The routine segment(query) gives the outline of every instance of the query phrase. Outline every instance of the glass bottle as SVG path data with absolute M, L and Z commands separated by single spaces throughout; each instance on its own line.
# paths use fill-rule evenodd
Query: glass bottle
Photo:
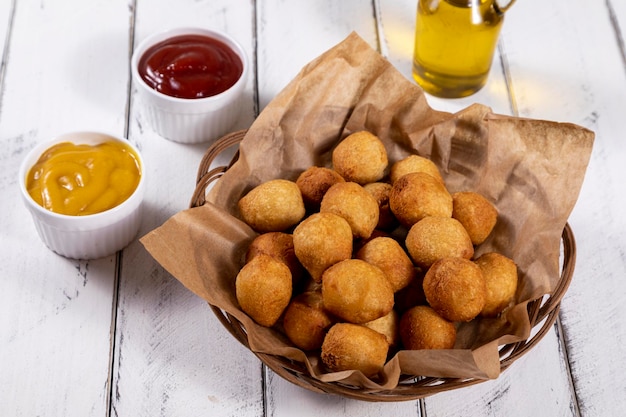
M 413 65 L 413 78 L 426 92 L 439 97 L 455 98 L 468 96 L 480 90 L 486 83 L 503 20 L 505 10 L 513 4 L 512 0 L 504 7 L 499 7 L 497 0 L 418 0 Z

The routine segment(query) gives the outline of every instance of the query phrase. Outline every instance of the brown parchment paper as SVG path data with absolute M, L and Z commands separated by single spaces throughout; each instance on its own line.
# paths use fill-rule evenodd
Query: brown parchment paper
M 240 157 L 208 193 L 206 205 L 180 212 L 140 240 L 158 262 L 189 289 L 209 303 L 233 315 L 245 326 L 252 351 L 283 356 L 304 363 L 313 376 L 323 381 L 341 381 L 372 389 L 389 389 L 395 387 L 401 374 L 482 379 L 496 378 L 500 371 L 498 345 L 528 339 L 531 330 L 526 308 L 528 302 L 551 292 L 559 278 L 559 256 L 562 231 L 577 199 L 591 152 L 594 138 L 593 132 L 572 124 L 509 117 L 495 114 L 487 106 L 475 104 L 455 114 L 436 111 L 430 108 L 421 89 L 407 79 L 355 33 L 307 65 L 261 113 L 240 144 Z M 476 256 L 488 251 L 497 251 L 516 260 L 520 276 L 516 305 L 498 319 L 477 319 L 459 326 L 455 349 L 426 351 L 400 351 L 390 358 L 381 377 L 371 380 L 356 372 L 326 373 L 316 355 L 295 349 L 280 331 L 259 326 L 239 309 L 234 293 L 234 281 L 248 245 L 257 234 L 238 219 L 237 200 L 255 186 L 273 178 L 294 179 L 310 165 L 331 166 L 331 151 L 338 142 L 350 133 L 365 129 L 377 134 L 385 144 L 391 163 L 413 153 L 431 158 L 439 167 L 450 191 L 471 190 L 481 193 L 495 204 L 499 212 L 496 228 L 486 242 L 476 249 Z

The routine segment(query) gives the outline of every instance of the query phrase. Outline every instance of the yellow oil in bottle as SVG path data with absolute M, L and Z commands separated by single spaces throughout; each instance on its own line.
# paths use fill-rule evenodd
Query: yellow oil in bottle
M 504 16 L 494 7 L 493 0 L 419 0 L 417 13 L 413 67 L 413 78 L 427 92 L 436 96 L 452 98 L 468 96 L 480 90 L 486 83 Z

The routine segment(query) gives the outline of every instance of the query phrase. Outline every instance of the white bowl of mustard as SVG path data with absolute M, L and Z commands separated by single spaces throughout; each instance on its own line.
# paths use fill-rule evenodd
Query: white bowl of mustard
M 38 145 L 30 151 L 20 166 L 19 175 L 20 192 L 25 205 L 31 214 L 37 231 L 42 241 L 53 251 L 63 256 L 74 259 L 94 259 L 111 255 L 127 246 L 137 235 L 141 222 L 141 208 L 145 187 L 145 173 L 144 164 L 138 149 L 127 140 L 108 134 L 96 132 L 74 132 L 61 135 L 52 140 Z

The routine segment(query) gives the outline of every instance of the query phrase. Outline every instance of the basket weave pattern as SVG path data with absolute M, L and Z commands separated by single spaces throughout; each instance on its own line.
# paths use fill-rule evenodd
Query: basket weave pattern
M 323 382 L 311 376 L 304 365 L 282 357 L 255 352 L 256 356 L 267 366 L 286 380 L 311 391 L 334 394 L 350 398 L 368 401 L 402 401 L 423 398 L 437 393 L 473 385 L 485 381 L 481 379 L 467 379 L 422 377 L 405 375 L 393 390 L 370 390 L 351 386 L 337 382 Z M 558 316 L 561 300 L 570 284 L 573 275 L 576 259 L 576 245 L 574 235 L 570 226 L 566 224 L 562 234 L 563 260 L 560 278 L 553 293 L 529 302 L 527 306 L 533 336 L 526 340 L 500 346 L 499 352 L 501 372 L 505 370 L 533 347 L 550 331 Z M 211 168 L 215 158 L 228 148 L 238 145 L 245 136 L 246 130 L 240 130 L 226 135 L 215 142 L 206 152 L 198 169 L 196 187 L 190 203 L 191 208 L 204 205 L 206 191 L 209 185 L 220 178 L 238 158 L 237 152 L 229 165 Z M 233 316 L 211 304 L 212 310 L 224 326 L 240 343 L 249 348 L 247 334 L 242 324 Z

